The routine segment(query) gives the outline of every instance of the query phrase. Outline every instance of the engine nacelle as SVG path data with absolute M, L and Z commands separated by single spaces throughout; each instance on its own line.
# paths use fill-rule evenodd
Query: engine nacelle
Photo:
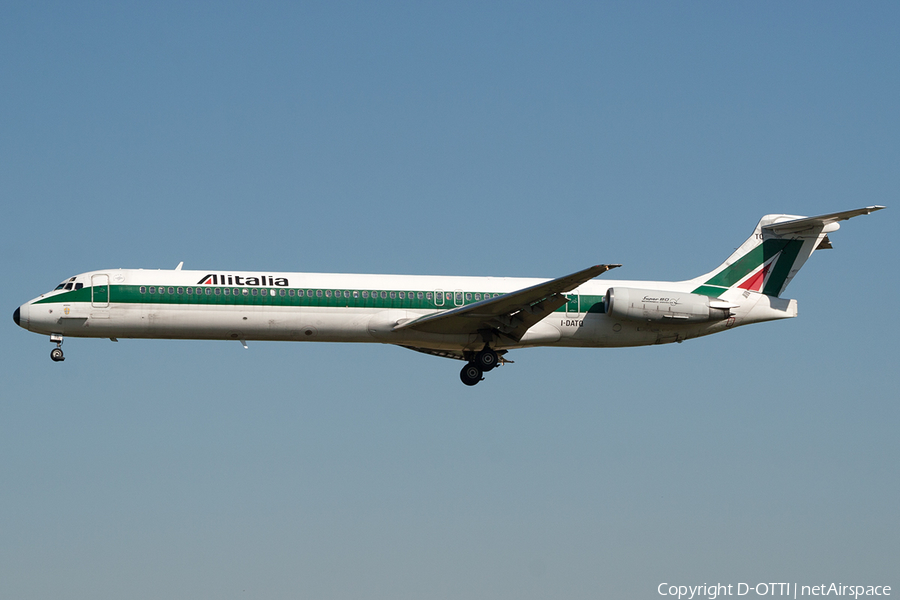
M 624 288 L 610 288 L 604 298 L 605 312 L 614 318 L 623 320 L 674 323 L 693 323 L 723 320 L 731 316 L 731 310 L 735 305 L 706 296 L 684 292 L 678 292 Z

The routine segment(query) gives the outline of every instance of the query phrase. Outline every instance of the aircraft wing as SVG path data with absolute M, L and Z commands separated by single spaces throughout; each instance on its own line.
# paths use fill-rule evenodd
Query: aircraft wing
M 866 215 L 886 207 L 876 205 L 863 208 L 847 211 L 823 215 L 792 220 L 763 226 L 763 229 L 769 230 L 778 235 L 783 235 L 795 233 L 799 233 L 816 228 L 820 228 L 840 221 L 849 219 L 856 216 Z
M 472 304 L 428 315 L 394 326 L 394 331 L 409 329 L 431 333 L 456 334 L 475 333 L 486 330 L 496 331 L 516 341 L 520 340 L 528 329 L 568 301 L 564 294 L 576 288 L 583 283 L 611 269 L 622 265 L 597 265 L 572 274 Z

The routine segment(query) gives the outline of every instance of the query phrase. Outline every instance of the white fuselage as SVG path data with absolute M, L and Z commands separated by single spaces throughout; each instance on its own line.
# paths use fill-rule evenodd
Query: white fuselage
M 21 306 L 16 314 L 18 324 L 33 332 L 74 337 L 303 341 L 388 343 L 437 350 L 476 350 L 484 344 L 477 334 L 439 334 L 406 329 L 395 330 L 396 324 L 522 289 L 547 280 L 524 278 L 383 275 L 116 269 L 83 273 L 61 284 L 61 288 L 45 294 Z M 604 312 L 603 298 L 610 287 L 689 294 L 698 282 L 616 281 L 596 278 L 565 294 L 570 302 L 531 327 L 518 342 L 497 342 L 496 349 L 535 346 L 618 347 L 674 342 L 714 333 L 743 324 L 796 316 L 796 302 L 744 290 L 728 290 L 721 299 L 731 303 L 730 318 L 700 323 L 668 323 L 614 318 Z

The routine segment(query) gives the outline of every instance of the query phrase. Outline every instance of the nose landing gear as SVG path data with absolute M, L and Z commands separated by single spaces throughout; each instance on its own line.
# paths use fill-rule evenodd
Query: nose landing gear
M 59 334 L 51 334 L 50 341 L 56 343 L 57 347 L 51 350 L 50 357 L 54 362 L 60 362 L 65 360 L 61 345 L 63 341 L 63 336 Z

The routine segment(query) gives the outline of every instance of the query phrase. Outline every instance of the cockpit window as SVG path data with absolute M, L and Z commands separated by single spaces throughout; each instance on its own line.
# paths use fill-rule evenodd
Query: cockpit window
M 73 283 L 77 277 L 72 277 L 64 281 L 54 288 L 54 291 L 63 290 L 61 289 L 69 290 L 73 290 Z M 84 285 L 80 283 L 76 283 L 78 284 L 74 284 L 74 289 L 81 289 Z

